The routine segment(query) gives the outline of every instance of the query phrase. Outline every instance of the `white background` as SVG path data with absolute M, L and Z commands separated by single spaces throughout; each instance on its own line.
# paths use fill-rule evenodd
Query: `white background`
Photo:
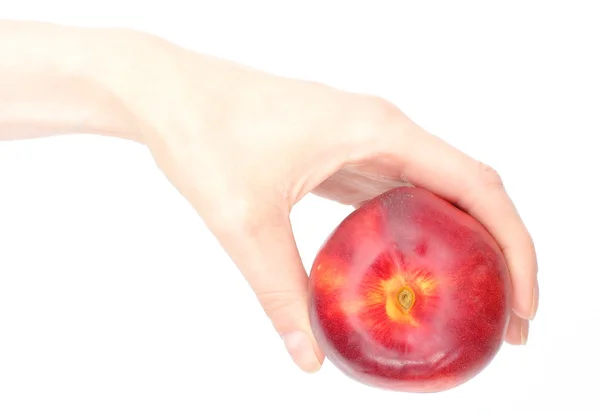
M 296 369 L 241 276 L 185 200 L 167 182 L 144 147 L 115 139 L 76 136 L 0 144 L 0 412 L 7 412 L 388 412 L 527 412 L 557 408 L 580 412 L 600 412 L 598 396 L 600 288 L 599 251 L 598 150 L 600 102 L 599 15 L 593 1 L 445 2 L 221 1 L 181 0 L 149 1 L 0 0 L 0 18 L 45 20 L 77 25 L 124 26 L 150 31 L 198 51 L 218 55 L 279 74 L 311 79 L 349 90 L 378 94 L 394 102 L 424 127 L 499 170 L 539 249 L 541 304 L 526 347 L 504 346 L 490 367 L 472 381 L 452 391 L 429 395 L 401 394 L 372 389 L 347 379 L 328 362 L 317 375 L 307 375 Z M 292 212 L 298 241 L 307 269 L 324 238 L 350 210 L 310 196 Z

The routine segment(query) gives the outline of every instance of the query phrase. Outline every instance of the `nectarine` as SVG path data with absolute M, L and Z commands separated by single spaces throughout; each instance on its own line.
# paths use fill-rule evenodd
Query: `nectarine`
M 483 226 L 471 216 L 445 200 L 423 189 L 403 187 L 391 190 L 373 199 L 354 211 L 338 226 L 321 247 L 313 264 L 309 280 L 310 312 L 311 322 L 315 335 L 327 358 L 347 375 L 365 384 L 393 390 L 415 392 L 432 392 L 446 390 L 459 385 L 474 377 L 488 365 L 501 347 L 510 315 L 510 284 L 507 266 L 498 244 Z

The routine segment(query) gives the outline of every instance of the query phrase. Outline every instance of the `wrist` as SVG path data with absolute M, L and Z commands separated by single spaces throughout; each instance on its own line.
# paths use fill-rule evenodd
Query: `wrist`
M 198 84 L 190 84 L 190 79 L 204 78 L 208 75 L 205 65 L 195 65 L 190 69 L 188 61 L 192 55 L 195 62 L 198 56 L 162 38 L 146 33 L 128 29 L 107 29 L 89 32 L 99 50 L 91 60 L 94 64 L 84 66 L 92 69 L 83 69 L 95 83 L 102 85 L 118 103 L 120 112 L 126 115 L 127 121 L 122 129 L 127 138 L 149 145 L 157 144 L 162 147 L 164 136 L 181 128 L 183 114 L 190 111 L 190 87 L 194 86 L 194 104 L 201 100 L 207 108 L 210 104 L 210 95 L 205 88 L 195 88 Z M 193 117 L 199 117 L 200 113 L 194 112 Z
M 125 100 L 127 85 L 140 67 L 140 58 L 142 51 L 135 48 L 145 44 L 142 35 L 113 29 L 88 29 L 29 22 L 0 22 L 0 139 L 24 138 L 68 134 L 94 134 L 120 137 L 141 141 L 141 135 L 129 101 Z

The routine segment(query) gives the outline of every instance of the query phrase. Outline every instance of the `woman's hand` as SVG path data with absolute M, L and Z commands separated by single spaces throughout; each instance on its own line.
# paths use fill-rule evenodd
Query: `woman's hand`
M 231 63 L 199 55 L 153 39 L 157 59 L 170 62 L 163 70 L 140 76 L 137 85 L 149 85 L 153 90 L 139 95 L 131 94 L 129 104 L 144 131 L 144 140 L 167 177 L 192 204 L 244 275 L 298 366 L 307 371 L 317 371 L 324 358 L 311 332 L 307 309 L 307 276 L 296 247 L 289 219 L 290 209 L 309 192 L 346 204 L 357 205 L 391 188 L 408 183 L 425 188 L 446 198 L 477 218 L 498 241 L 508 262 L 514 288 L 513 314 L 506 339 L 511 343 L 524 343 L 537 305 L 536 256 L 531 238 L 495 171 L 420 128 L 390 103 L 375 97 L 346 93 L 323 85 L 274 76 Z
M 487 227 L 503 249 L 512 276 L 514 308 L 506 339 L 513 344 L 524 342 L 537 305 L 537 264 L 533 243 L 503 187 L 499 176 L 490 168 L 464 154 L 418 127 L 393 105 L 378 98 L 347 93 L 318 84 L 282 78 L 191 52 L 151 36 L 126 30 L 80 29 L 40 23 L 0 21 L 0 139 L 30 138 L 60 134 L 87 133 L 117 136 L 145 143 L 168 178 L 193 205 L 245 276 L 297 364 L 306 371 L 316 371 L 324 358 L 310 329 L 307 307 L 307 275 L 298 253 L 289 219 L 290 209 L 309 192 L 346 204 L 357 205 L 393 187 L 407 183 L 426 188 L 460 206 Z

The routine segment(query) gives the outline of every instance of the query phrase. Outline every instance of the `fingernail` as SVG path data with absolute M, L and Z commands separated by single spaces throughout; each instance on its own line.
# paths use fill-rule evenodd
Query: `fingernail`
M 537 282 L 533 289 L 532 298 L 532 303 L 531 308 L 530 315 L 529 319 L 532 320 L 534 319 L 537 312 L 539 299 L 539 288 Z
M 301 331 L 287 333 L 282 335 L 282 338 L 287 349 L 294 362 L 303 370 L 310 373 L 315 372 L 320 369 L 321 365 L 315 353 L 310 339 L 307 334 Z
M 526 320 L 521 320 L 521 330 L 520 328 L 521 344 L 525 345 L 528 339 L 529 331 L 529 322 Z

